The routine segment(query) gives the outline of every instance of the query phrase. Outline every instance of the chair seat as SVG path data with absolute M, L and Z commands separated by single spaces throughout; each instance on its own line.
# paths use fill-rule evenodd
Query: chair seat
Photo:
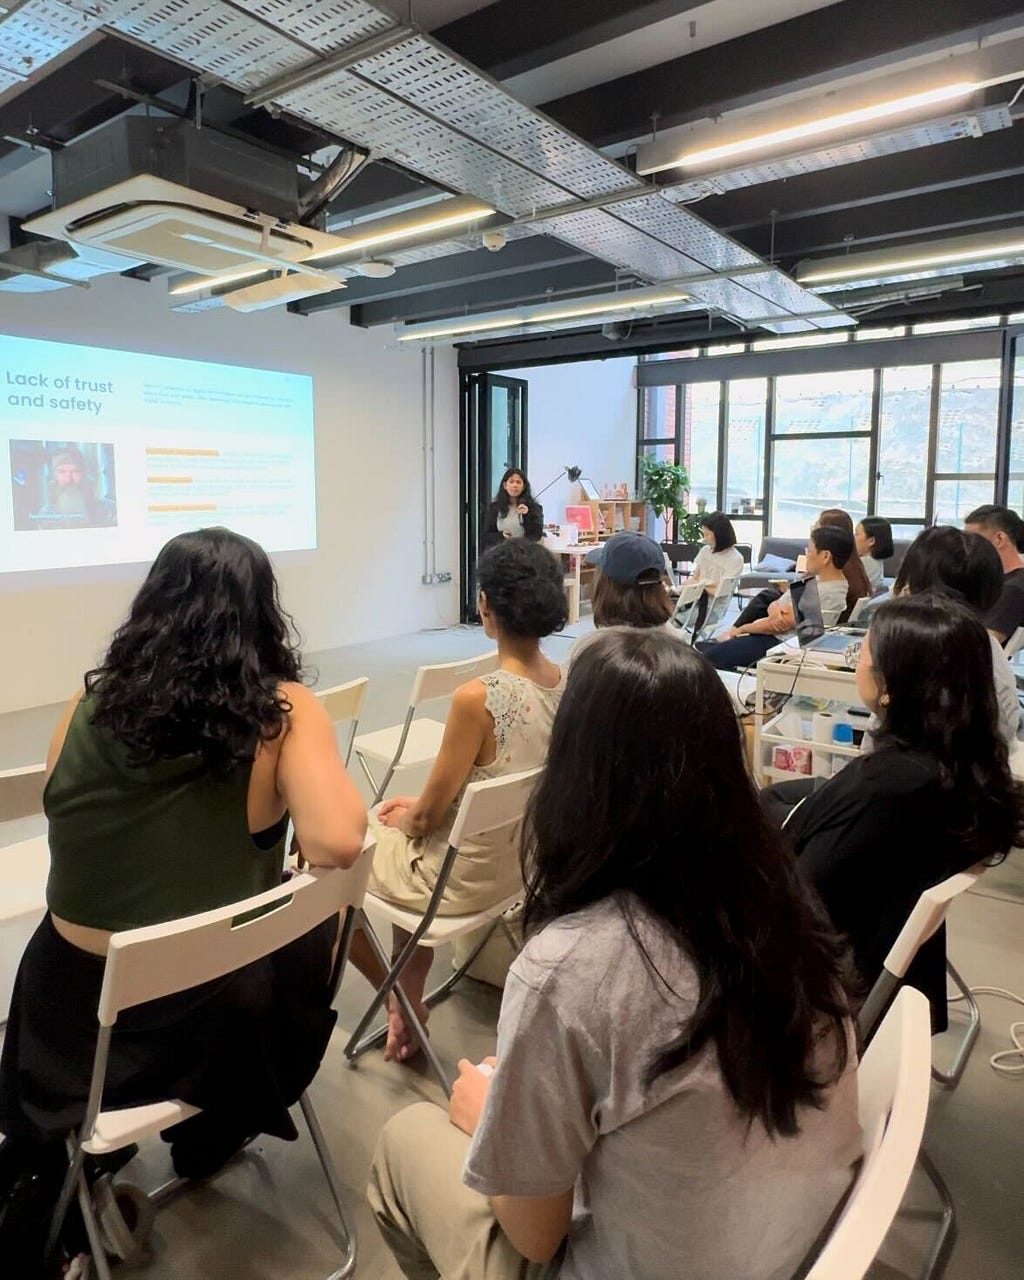
M 399 767 L 414 766 L 430 763 L 435 760 L 440 750 L 445 727 L 444 722 L 422 717 L 411 722 L 407 739 Z M 356 737 L 354 744 L 355 751 L 364 758 L 381 762 L 386 766 L 392 762 L 401 736 L 402 727 L 400 725 Z
M 485 910 L 468 915 L 448 916 L 436 916 L 428 929 L 419 940 L 419 945 L 435 948 L 474 931 L 492 922 L 522 900 L 521 891 Z M 411 935 L 419 926 L 423 918 L 422 913 L 405 910 L 367 891 L 365 903 L 366 908 L 380 913 L 391 923 Z
M 97 1118 L 94 1134 L 89 1140 L 82 1143 L 83 1150 L 92 1155 L 101 1155 L 116 1151 L 159 1132 L 198 1114 L 201 1109 L 177 1100 L 170 1100 L 136 1107 L 100 1112 Z

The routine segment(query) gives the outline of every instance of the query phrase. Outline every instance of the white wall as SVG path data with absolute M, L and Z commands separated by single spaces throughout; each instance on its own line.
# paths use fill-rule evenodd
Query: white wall
M 190 315 L 169 311 L 162 280 L 147 284 L 116 277 L 96 280 L 91 288 L 32 295 L 0 294 L 0 333 L 314 374 L 319 535 L 317 551 L 284 554 L 276 559 L 283 601 L 298 623 L 306 650 L 320 650 L 458 621 L 458 384 L 453 351 L 436 352 L 436 439 L 437 569 L 453 572 L 452 585 L 422 587 L 424 521 L 421 372 L 420 351 L 395 347 L 390 329 L 360 330 L 350 326 L 345 308 L 300 318 L 282 310 L 240 316 L 225 308 Z M 146 570 L 144 565 L 0 577 L 0 712 L 43 704 L 67 698 L 103 650 Z
M 515 370 L 502 370 L 502 375 L 528 380 L 528 467 L 531 486 L 536 493 L 566 466 L 576 465 L 601 488 L 625 481 L 633 489 L 636 460 L 636 419 L 635 358 L 620 357 L 601 361 L 588 361 Z M 579 489 L 563 477 L 541 497 L 547 522 L 562 522 L 565 505 L 579 498 Z

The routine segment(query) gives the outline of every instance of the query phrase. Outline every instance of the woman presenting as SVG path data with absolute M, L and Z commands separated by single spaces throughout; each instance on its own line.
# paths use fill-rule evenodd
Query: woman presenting
M 480 554 L 501 543 L 504 539 L 524 537 L 532 541 L 540 541 L 543 535 L 543 507 L 532 496 L 528 480 L 522 470 L 513 467 L 508 469 L 502 478 L 495 498 L 488 507 L 481 529 Z

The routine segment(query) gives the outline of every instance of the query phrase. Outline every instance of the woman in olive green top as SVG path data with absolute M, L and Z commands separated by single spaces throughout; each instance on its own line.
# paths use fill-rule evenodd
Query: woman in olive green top
M 101 665 L 85 676 L 84 691 L 71 703 L 51 742 L 45 800 L 51 856 L 46 915 L 20 964 L 0 1066 L 0 1128 L 30 1168 L 32 1155 L 79 1123 L 83 1117 L 96 1033 L 96 1009 L 108 940 L 114 931 L 157 923 L 235 902 L 280 883 L 289 814 L 306 859 L 315 865 L 348 866 L 358 857 L 366 829 L 366 810 L 339 757 L 331 721 L 310 690 L 299 683 L 301 667 L 268 558 L 258 545 L 223 528 L 178 535 L 161 550 Z M 255 1131 L 295 1137 L 288 1111 L 315 1073 L 335 1019 L 329 1005 L 329 977 L 337 927 L 333 920 L 273 957 L 201 988 L 137 1007 L 117 1021 L 105 1103 L 131 1105 L 170 1095 L 201 1106 L 204 1113 L 169 1132 L 175 1168 L 186 1177 L 210 1173 Z

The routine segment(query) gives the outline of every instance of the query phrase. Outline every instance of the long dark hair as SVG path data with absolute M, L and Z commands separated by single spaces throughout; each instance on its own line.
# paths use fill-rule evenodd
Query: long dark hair
M 550 741 L 548 761 L 530 804 L 523 850 L 526 930 L 532 934 L 549 922 L 605 899 L 615 898 L 639 947 L 638 909 L 659 921 L 693 964 L 699 979 L 699 1001 L 671 1043 L 653 1048 L 647 1084 L 714 1046 L 725 1082 L 741 1113 L 775 1133 L 794 1134 L 800 1107 L 821 1105 L 823 1092 L 846 1068 L 847 971 L 842 945 L 800 881 L 793 855 L 762 813 L 745 766 L 740 728 L 723 685 L 704 657 L 665 631 L 617 629 L 595 635 L 573 661 Z M 831 1067 L 814 1066 L 815 1048 L 831 1040 Z
M 894 547 L 891 522 L 883 517 L 873 516 L 866 516 L 859 522 L 866 538 L 872 540 L 872 558 L 882 562 L 894 555 Z
M 921 751 L 936 761 L 943 787 L 951 796 L 953 831 L 973 860 L 1000 861 L 1011 848 L 1024 843 L 1024 786 L 1014 781 L 1009 770 L 1006 744 L 999 732 L 991 640 L 980 620 L 968 606 L 948 596 L 930 591 L 885 602 L 873 615 L 868 640 L 872 666 L 886 700 L 879 708 L 880 727 L 873 733 L 878 749 L 899 748 Z
M 811 534 L 820 529 L 838 529 L 848 533 L 851 539 L 851 552 L 844 562 L 837 561 L 837 565 L 842 568 L 848 584 L 847 595 L 847 614 L 852 610 L 857 601 L 872 594 L 870 583 L 859 556 L 855 554 L 855 532 L 852 518 L 848 512 L 839 508 L 826 508 L 821 511 Z
M 736 536 L 733 524 L 723 512 L 715 511 L 706 514 L 700 518 L 700 527 L 709 529 L 715 537 L 714 552 L 723 551 L 736 545 Z
M 299 680 L 302 660 L 293 642 L 291 619 L 281 608 L 273 568 L 260 545 L 224 528 L 208 528 L 176 536 L 161 549 L 132 604 L 126 621 L 117 629 L 102 664 L 85 674 L 85 688 L 92 700 L 92 723 L 104 728 L 129 749 L 131 763 L 139 766 L 196 753 L 215 772 L 226 772 L 237 763 L 252 758 L 259 740 L 278 737 L 291 704 L 279 693 L 280 682 Z
M 980 613 L 987 613 L 998 601 L 1003 585 L 1003 570 L 999 555 L 992 544 L 979 533 L 964 531 L 951 526 L 938 526 L 921 531 L 907 550 L 893 588 L 894 596 L 932 591 L 964 602 Z
M 519 467 L 509 467 L 503 475 L 499 484 L 495 499 L 499 509 L 499 513 L 503 516 L 507 514 L 509 509 L 511 500 L 505 488 L 505 484 L 511 476 L 517 476 L 523 481 L 524 489 L 517 502 L 531 506 L 535 501 L 532 495 L 529 482 L 524 472 Z

